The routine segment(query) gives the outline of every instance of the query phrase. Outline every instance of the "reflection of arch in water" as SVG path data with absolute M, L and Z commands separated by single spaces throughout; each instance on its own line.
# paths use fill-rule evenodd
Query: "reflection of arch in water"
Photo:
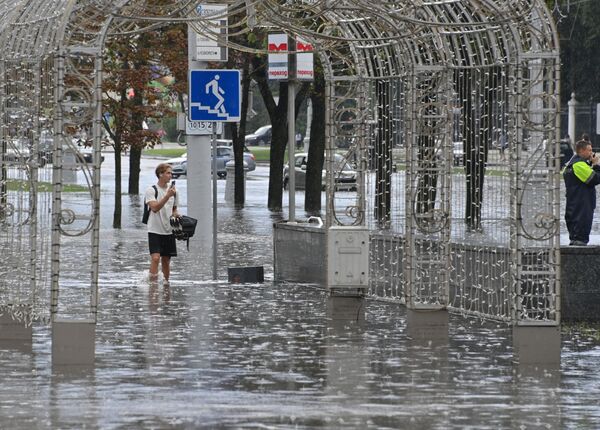
M 443 308 L 448 305 L 449 285 L 458 284 L 460 299 L 449 304 L 471 313 L 488 314 L 479 304 L 492 287 L 482 266 L 455 265 L 491 251 L 485 233 L 510 251 L 491 277 L 501 281 L 503 291 L 493 300 L 510 301 L 522 293 L 518 285 L 542 282 L 553 297 L 558 295 L 558 184 L 553 169 L 557 166 L 558 46 L 553 22 L 542 0 L 475 0 L 456 2 L 419 2 L 404 0 L 380 4 L 358 0 L 334 4 L 328 1 L 281 5 L 275 1 L 230 1 L 229 13 L 241 16 L 240 24 L 231 24 L 230 33 L 244 33 L 253 25 L 269 22 L 312 43 L 323 62 L 327 84 L 327 145 L 328 187 L 327 224 L 364 222 L 395 254 L 391 270 L 378 254 L 379 241 L 374 241 L 372 260 L 374 290 L 387 296 L 405 299 L 411 307 Z M 152 6 L 142 1 L 44 1 L 32 3 L 24 0 L 0 6 L 1 73 L 33 88 L 26 92 L 4 83 L 6 100 L 20 100 L 16 111 L 32 119 L 27 125 L 35 142 L 45 129 L 53 129 L 55 138 L 52 200 L 45 201 L 52 213 L 36 211 L 38 233 L 52 237 L 51 251 L 19 250 L 26 255 L 23 273 L 35 270 L 39 258 L 52 262 L 52 312 L 59 310 L 58 293 L 62 280 L 72 276 L 61 263 L 67 254 L 77 253 L 90 287 L 89 314 L 95 317 L 97 302 L 99 230 L 99 158 L 87 169 L 87 193 L 63 193 L 64 155 L 69 146 L 69 129 L 91 120 L 94 152 L 100 154 L 101 52 L 107 37 L 154 28 L 170 21 L 187 22 L 205 36 L 223 42 L 195 12 L 199 0 Z M 357 189 L 349 201 L 336 198 L 332 155 L 339 133 L 352 134 L 351 143 L 358 169 Z M 508 129 L 513 151 L 508 165 L 499 169 L 496 177 L 487 171 L 490 136 L 497 120 L 492 113 L 501 111 L 502 126 Z M 461 129 L 465 147 L 466 174 L 452 170 L 452 141 L 457 127 Z M 42 314 L 50 298 L 43 295 L 50 278 L 32 278 L 30 294 L 19 295 L 17 302 L 38 296 L 36 310 Z M 482 244 L 465 253 L 450 245 L 453 237 L 468 241 L 471 235 L 484 234 Z M 14 126 L 13 105 L 3 104 L 0 126 L 4 138 Z M 545 163 L 531 161 L 524 144 L 531 146 L 546 140 Z M 72 227 L 80 231 L 82 240 L 65 240 L 65 227 L 61 222 L 66 208 Z M 529 318 L 520 306 L 510 306 L 510 312 L 491 315 L 500 319 Z M 517 192 L 505 197 L 495 189 L 496 181 Z M 447 106 L 459 106 L 463 114 L 458 120 Z M 508 207 L 509 218 L 495 216 Z M 548 323 L 558 321 L 558 313 L 553 311 Z M 474 291 L 463 289 L 467 277 Z M 246 49 L 229 41 L 230 49 Z M 531 185 L 544 185 L 530 193 Z

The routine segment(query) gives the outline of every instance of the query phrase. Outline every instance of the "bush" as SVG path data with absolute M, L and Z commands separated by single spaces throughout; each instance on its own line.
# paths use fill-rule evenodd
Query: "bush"
M 166 133 L 163 139 L 167 141 L 173 142 L 177 141 L 179 131 L 177 129 L 177 116 L 169 116 L 162 119 L 162 127 Z

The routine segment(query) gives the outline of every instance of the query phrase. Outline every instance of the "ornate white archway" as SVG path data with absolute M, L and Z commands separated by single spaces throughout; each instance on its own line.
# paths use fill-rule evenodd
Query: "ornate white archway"
M 361 224 L 372 229 L 372 294 L 404 301 L 411 307 L 434 309 L 450 306 L 465 312 L 526 324 L 557 324 L 560 318 L 558 155 L 559 70 L 558 43 L 552 19 L 542 0 L 463 0 L 459 1 L 401 0 L 379 4 L 363 0 L 278 2 L 229 0 L 230 13 L 244 16 L 232 31 L 251 31 L 247 24 L 266 25 L 305 37 L 314 43 L 324 65 L 327 84 L 327 159 L 329 164 L 327 224 Z M 95 318 L 98 304 L 101 117 L 102 51 L 106 38 L 178 21 L 190 22 L 201 33 L 207 24 L 194 13 L 199 1 L 182 2 L 61 0 L 31 1 L 0 1 L 0 101 L 1 160 L 0 169 L 0 243 L 4 251 L 0 271 L 0 309 L 21 312 L 29 320 L 64 313 Z M 356 193 L 336 193 L 332 152 L 344 138 L 350 142 L 349 155 L 358 166 L 359 178 Z M 93 164 L 72 165 L 78 154 L 67 129 L 91 123 L 95 157 Z M 80 192 L 65 192 L 66 178 L 75 168 L 81 171 L 88 185 Z M 508 159 L 495 166 L 491 156 L 501 135 L 509 141 Z M 53 165 L 41 155 L 49 132 L 53 138 Z M 464 166 L 453 166 L 455 143 L 462 143 Z M 79 306 L 61 307 L 61 297 L 80 297 Z M 81 283 L 90 286 L 82 295 Z

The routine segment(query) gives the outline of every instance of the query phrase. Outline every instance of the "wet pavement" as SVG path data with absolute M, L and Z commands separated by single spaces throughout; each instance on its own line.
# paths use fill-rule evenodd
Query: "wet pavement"
M 49 327 L 35 325 L 33 344 L 0 347 L 0 427 L 15 429 L 130 429 L 263 428 L 276 429 L 348 428 L 451 429 L 551 429 L 600 427 L 600 338 L 582 327 L 564 327 L 561 368 L 526 369 L 514 364 L 510 326 L 451 315 L 448 338 L 432 342 L 416 337 L 407 329 L 405 308 L 396 304 L 368 299 L 350 313 L 342 298 L 330 299 L 324 290 L 311 284 L 273 283 L 271 223 L 283 217 L 266 212 L 262 169 L 248 179 L 248 201 L 245 209 L 237 211 L 223 203 L 219 204 L 219 280 L 211 281 L 212 258 L 192 239 L 189 254 L 180 244 L 170 286 L 148 284 L 144 279 L 147 268 L 146 233 L 141 223 L 141 199 L 124 196 L 124 228 L 113 231 L 110 189 L 103 196 L 99 315 L 96 333 L 96 360 L 93 368 L 52 368 Z M 265 266 L 265 284 L 229 285 L 227 281 L 227 266 Z M 143 160 L 140 189 L 154 182 L 152 170 L 157 160 Z M 103 187 L 111 182 L 110 169 L 103 170 Z M 223 201 L 225 181 L 219 181 L 219 199 Z M 177 181 L 182 197 L 187 181 Z

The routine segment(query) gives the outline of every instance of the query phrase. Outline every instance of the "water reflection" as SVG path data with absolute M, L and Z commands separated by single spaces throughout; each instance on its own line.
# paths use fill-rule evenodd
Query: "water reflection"
M 548 428 L 586 426 L 599 418 L 597 365 L 600 355 L 597 341 L 581 351 L 569 344 L 561 375 L 547 371 L 532 375 L 521 371 L 513 364 L 510 327 L 450 316 L 448 342 L 427 342 L 413 337 L 408 329 L 406 309 L 398 305 L 361 298 L 331 297 L 327 291 L 307 285 L 289 284 L 245 284 L 174 282 L 170 285 L 117 282 L 117 274 L 112 282 L 102 283 L 103 301 L 97 332 L 97 357 L 93 372 L 78 375 L 50 368 L 48 333 L 36 333 L 31 353 L 3 349 L 1 363 L 0 405 L 11 404 L 11 412 L 1 408 L 2 418 L 25 413 L 55 428 L 71 427 L 77 418 L 82 426 L 107 428 L 137 426 L 160 428 L 181 427 L 254 427 L 259 426 L 313 428 L 465 428 Z M 16 428 L 31 428 L 34 418 L 17 422 Z

